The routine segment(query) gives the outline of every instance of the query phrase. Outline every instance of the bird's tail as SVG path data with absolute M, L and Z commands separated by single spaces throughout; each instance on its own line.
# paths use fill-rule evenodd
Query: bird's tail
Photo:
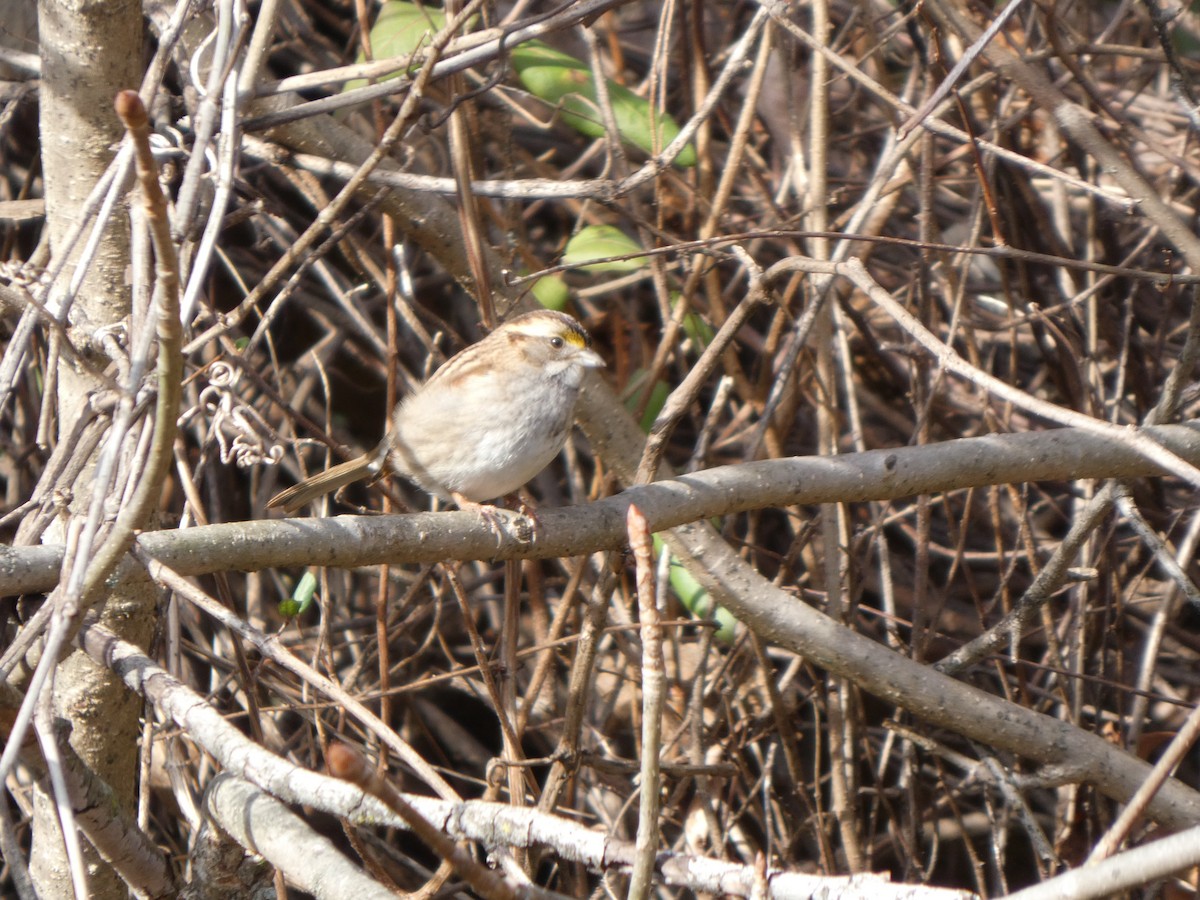
M 370 453 L 335 466 L 325 471 L 309 477 L 274 496 L 267 504 L 269 508 L 281 507 L 289 514 L 315 499 L 361 479 L 377 475 L 379 471 L 378 454 Z

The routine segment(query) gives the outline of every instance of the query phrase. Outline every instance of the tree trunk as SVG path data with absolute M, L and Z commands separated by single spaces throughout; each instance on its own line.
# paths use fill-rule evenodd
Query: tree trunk
M 116 91 L 138 85 L 140 79 L 142 20 L 139 0 L 38 0 L 42 71 L 40 87 L 40 126 L 47 220 L 53 257 L 78 253 L 79 247 L 64 246 L 66 236 L 81 213 L 81 205 L 113 157 L 112 148 L 123 133 L 112 106 Z M 141 704 L 111 673 L 77 651 L 57 669 L 54 685 L 55 713 L 72 723 L 71 745 L 96 774 L 109 783 L 122 804 L 132 810 L 136 796 L 137 750 Z M 93 339 L 97 329 L 123 320 L 129 315 L 130 295 L 126 274 L 129 263 L 128 219 L 123 210 L 109 221 L 103 241 L 71 312 L 69 333 L 73 344 L 97 371 L 107 364 Z M 40 792 L 36 799 L 31 874 L 42 897 L 72 896 L 69 870 L 51 798 Z M 68 434 L 72 421 L 85 410 L 88 394 L 101 386 L 93 374 L 63 353 L 58 372 L 57 414 L 58 434 Z M 104 607 L 103 618 L 128 639 L 145 647 L 151 634 L 152 593 L 111 596 Z M 85 844 L 92 898 L 125 898 L 128 890 L 120 879 Z M 71 507 L 72 515 L 85 515 L 91 494 L 92 466 L 87 467 L 76 484 Z M 47 534 L 48 541 L 62 541 L 62 531 Z

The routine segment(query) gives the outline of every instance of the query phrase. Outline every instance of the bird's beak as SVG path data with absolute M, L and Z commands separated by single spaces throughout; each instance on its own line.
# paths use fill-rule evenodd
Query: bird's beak
M 607 365 L 602 358 L 594 351 L 590 349 L 582 349 L 576 356 L 576 361 L 581 365 L 587 368 L 603 368 Z

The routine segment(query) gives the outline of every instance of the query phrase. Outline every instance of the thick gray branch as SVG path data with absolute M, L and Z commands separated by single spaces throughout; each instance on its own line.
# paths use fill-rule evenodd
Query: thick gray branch
M 1161 471 L 1117 440 L 1073 429 L 964 439 L 932 445 L 826 457 L 791 458 L 720 467 L 633 488 L 585 507 L 539 510 L 536 532 L 529 540 L 527 519 L 518 516 L 503 525 L 501 537 L 474 512 L 249 521 L 142 535 L 138 541 L 146 553 L 184 575 L 308 565 L 351 567 L 464 559 L 550 558 L 581 555 L 625 546 L 625 512 L 632 502 L 645 512 L 653 533 L 711 517 L 767 507 L 894 499 L 996 484 L 1088 478 L 1128 478 L 1160 475 Z M 0 548 L 0 596 L 50 590 L 57 582 L 62 548 Z M 1193 424 L 1140 430 L 1188 461 L 1200 463 L 1200 428 Z
M 276 868 L 286 874 L 290 882 L 317 897 L 329 900 L 387 900 L 396 896 L 393 892 L 369 876 L 340 852 L 329 839 L 319 834 L 283 803 L 248 782 L 229 773 L 222 773 L 210 784 L 205 796 L 205 810 L 221 828 L 244 848 L 265 858 Z

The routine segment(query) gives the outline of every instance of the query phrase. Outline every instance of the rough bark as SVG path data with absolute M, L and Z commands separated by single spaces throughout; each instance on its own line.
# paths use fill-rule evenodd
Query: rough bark
M 63 244 L 95 182 L 109 164 L 122 131 L 111 105 L 116 92 L 140 81 L 142 21 L 138 0 L 41 0 L 38 4 L 42 69 L 40 92 L 40 127 L 48 228 L 52 255 L 77 254 L 80 248 Z M 131 811 L 136 797 L 137 746 L 140 703 L 112 674 L 81 653 L 74 653 L 59 666 L 54 683 L 56 714 L 72 724 L 72 747 L 94 772 L 112 787 L 116 799 Z M 128 264 L 128 220 L 122 211 L 112 219 L 73 308 L 69 332 L 73 344 L 93 367 L 101 370 L 106 362 L 93 347 L 96 329 L 119 322 L 129 316 Z M 31 873 L 43 897 L 71 896 L 70 875 L 50 797 L 37 794 Z M 89 393 L 101 386 L 95 376 L 64 353 L 58 374 L 58 434 L 65 434 L 83 410 Z M 145 589 L 112 597 L 105 606 L 104 620 L 128 639 L 145 647 L 150 635 L 149 604 L 153 596 Z M 87 848 L 90 893 L 95 898 L 127 896 L 125 884 Z M 91 469 L 88 465 L 77 482 L 71 511 L 82 515 L 90 499 Z M 62 539 L 51 531 L 49 540 Z

